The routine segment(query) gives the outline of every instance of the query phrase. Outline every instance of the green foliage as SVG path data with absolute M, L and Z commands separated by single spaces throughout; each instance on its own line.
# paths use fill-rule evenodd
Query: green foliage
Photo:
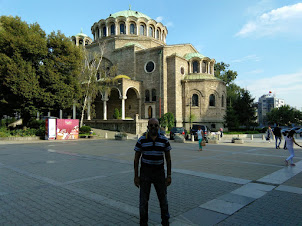
M 17 112 L 21 113 L 24 125 L 26 125 L 32 116 L 36 115 L 37 111 L 42 112 L 46 112 L 50 110 L 56 110 L 68 108 L 73 104 L 73 100 L 81 97 L 81 90 L 78 77 L 81 72 L 82 56 L 81 50 L 74 45 L 71 40 L 59 32 L 52 32 L 47 38 L 45 33 L 37 23 L 33 24 L 28 24 L 17 17 L 0 16 L 0 21 L 1 26 L 0 35 L 0 119 L 4 115 L 12 115 Z
M 269 124 L 277 124 L 285 126 L 290 126 L 293 124 L 301 124 L 302 122 L 302 112 L 289 106 L 290 105 L 284 105 L 286 106 L 282 106 L 279 108 L 275 108 L 270 111 L 266 116 L 267 116 L 267 120 Z
M 233 71 L 228 69 L 230 65 L 223 62 L 219 63 L 216 63 L 214 66 L 214 73 L 215 77 L 219 78 L 225 82 L 227 86 L 228 86 L 233 83 L 233 81 L 237 78 L 237 74 L 238 75 L 236 71 Z
M 115 108 L 114 111 L 113 118 L 116 119 L 121 119 L 121 111 L 118 110 L 120 109 Z
M 168 130 L 172 130 L 171 129 L 174 125 L 175 120 L 174 115 L 170 112 L 169 112 L 165 114 L 160 118 L 159 122 L 160 120 L 160 126 L 166 128 L 168 128 Z
M 89 126 L 82 126 L 81 128 L 80 126 L 79 133 L 83 134 L 88 133 L 90 133 L 91 129 L 91 127 Z
M 5 127 L 0 127 L 0 137 L 9 137 L 10 135 L 10 131 Z

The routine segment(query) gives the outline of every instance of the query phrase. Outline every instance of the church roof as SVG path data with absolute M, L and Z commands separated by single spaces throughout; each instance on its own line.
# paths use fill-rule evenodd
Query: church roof
M 75 35 L 75 36 L 88 37 L 88 35 L 84 34 L 82 31 L 82 28 L 81 31 L 81 32 Z
M 124 47 L 133 45 L 138 47 L 142 49 L 145 49 L 145 47 L 144 47 L 138 43 L 134 42 L 129 42 L 125 44 Z
M 189 53 L 184 56 L 185 59 L 188 60 L 189 60 L 194 57 L 202 58 L 206 57 L 205 56 L 199 53 L 195 53 L 197 52 L 193 53 Z
M 114 13 L 115 14 L 110 14 L 110 17 L 116 18 L 120 16 L 127 17 L 132 17 L 130 16 L 138 18 L 143 17 L 149 20 L 151 19 L 150 17 L 140 12 L 131 10 L 131 9 L 127 10 L 126 10 Z

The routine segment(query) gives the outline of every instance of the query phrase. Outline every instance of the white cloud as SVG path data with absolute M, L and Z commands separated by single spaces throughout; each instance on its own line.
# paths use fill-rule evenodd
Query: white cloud
M 258 98 L 264 94 L 268 94 L 269 91 L 276 95 L 277 98 L 285 99 L 286 104 L 289 104 L 294 107 L 297 106 L 300 110 L 302 106 L 301 98 L 302 82 L 302 70 L 296 73 L 288 74 L 283 74 L 267 78 L 256 79 L 252 80 L 242 80 L 238 81 L 238 85 L 246 88 L 251 92 L 252 96 L 256 97 L 255 101 L 258 101 Z
M 273 36 L 277 34 L 296 35 L 302 34 L 302 3 L 297 3 L 297 4 L 286 6 L 272 10 L 259 16 L 255 19 L 245 24 L 242 28 L 235 36 L 244 37 L 252 36 L 257 37 L 269 36 Z
M 248 61 L 256 61 L 256 62 L 260 61 L 260 57 L 256 56 L 258 55 L 253 54 L 252 55 L 248 55 L 243 57 L 239 59 L 232 60 L 231 62 L 234 63 L 240 63 Z
M 160 22 L 164 21 L 163 20 L 163 18 L 164 17 L 160 16 L 156 18 L 155 21 Z
M 174 26 L 173 22 L 168 22 L 165 24 L 163 24 L 167 27 L 173 27 Z
M 251 71 L 245 73 L 249 74 L 260 74 L 264 72 L 262 69 L 258 69 L 254 70 Z

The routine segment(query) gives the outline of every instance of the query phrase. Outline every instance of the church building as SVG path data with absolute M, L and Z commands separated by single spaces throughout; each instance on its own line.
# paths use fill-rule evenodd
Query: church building
M 92 53 L 100 50 L 100 45 L 105 42 L 105 47 L 102 62 L 103 67 L 109 71 L 110 67 L 116 66 L 118 83 L 111 87 L 110 93 L 100 93 L 93 103 L 95 107 L 95 116 L 88 119 L 101 121 L 112 120 L 116 108 L 121 110 L 121 116 L 124 121 L 137 119 L 146 120 L 152 117 L 159 118 L 169 111 L 175 116 L 175 126 L 184 127 L 189 131 L 190 125 L 190 114 L 194 124 L 204 124 L 214 131 L 223 126 L 224 116 L 226 112 L 226 84 L 214 76 L 214 69 L 215 59 L 203 55 L 197 51 L 192 44 L 183 44 L 167 45 L 166 40 L 168 33 L 167 27 L 144 14 L 130 9 L 111 14 L 106 18 L 94 23 L 91 28 L 93 40 L 82 32 L 72 37 L 75 45 L 84 45 L 87 51 Z

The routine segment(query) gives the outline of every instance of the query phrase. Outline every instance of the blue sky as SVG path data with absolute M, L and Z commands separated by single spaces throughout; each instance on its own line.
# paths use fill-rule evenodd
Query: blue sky
M 80 32 L 82 27 L 84 33 L 92 37 L 91 26 L 101 19 L 106 19 L 110 14 L 120 11 L 129 9 L 130 4 L 132 10 L 137 10 L 162 23 L 168 28 L 167 45 L 190 43 L 202 54 L 215 59 L 217 63 L 222 61 L 230 65 L 230 69 L 238 72 L 236 83 L 243 88 L 247 88 L 256 101 L 261 95 L 266 94 L 270 91 L 278 98 L 284 99 L 285 103 L 302 110 L 302 102 L 301 98 L 302 84 L 302 1 L 288 0 L 195 0 L 188 1 L 162 0 L 147 1 L 143 0 L 114 0 L 108 1 L 92 0 L 88 1 L 68 0 L 54 0 L 50 1 L 32 0 L 0 0 L 0 15 L 6 15 L 19 16 L 23 20 L 29 23 L 37 22 L 48 35 L 52 31 L 60 30 L 67 36 L 71 36 Z

